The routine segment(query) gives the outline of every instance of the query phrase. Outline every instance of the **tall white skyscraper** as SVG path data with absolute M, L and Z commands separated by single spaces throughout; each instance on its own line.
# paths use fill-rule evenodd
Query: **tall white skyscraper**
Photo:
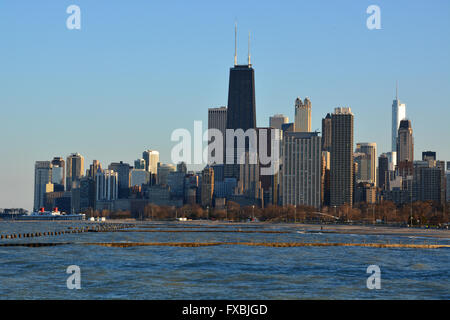
M 406 118 L 406 104 L 401 104 L 398 98 L 398 86 L 397 84 L 396 91 L 396 98 L 393 102 L 392 107 L 392 146 L 391 148 L 393 152 L 397 152 L 397 141 L 398 131 L 400 123 L 401 120 L 405 120 Z
M 302 104 L 302 100 L 298 97 L 295 102 L 295 122 L 294 126 L 295 128 L 295 132 L 311 132 L 311 102 L 309 98 L 305 98 L 303 103 Z

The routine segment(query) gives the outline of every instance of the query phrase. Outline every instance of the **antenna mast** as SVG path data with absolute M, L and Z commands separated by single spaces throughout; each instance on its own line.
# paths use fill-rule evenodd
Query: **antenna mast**
M 248 45 L 248 65 L 250 68 L 251 64 L 251 59 L 250 48 L 250 44 L 251 34 L 249 30 Z
M 234 62 L 234 66 L 237 66 L 237 22 L 235 22 L 235 49 Z

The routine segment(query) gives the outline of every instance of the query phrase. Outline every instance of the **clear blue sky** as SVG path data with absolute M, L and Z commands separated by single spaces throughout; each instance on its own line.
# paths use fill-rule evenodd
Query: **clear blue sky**
M 407 116 L 412 120 L 415 142 L 415 157 L 419 158 L 422 150 L 435 150 L 440 160 L 450 160 L 450 41 L 450 2 L 446 0 L 422 1 L 403 0 L 389 1 L 372 0 L 320 1 L 210 1 L 129 1 L 77 0 L 29 1 L 0 1 L 0 108 L 1 120 L 0 207 L 32 207 L 33 196 L 34 162 L 79 152 L 85 156 L 86 164 L 97 158 L 104 165 L 121 160 L 131 163 L 147 148 L 160 150 L 162 161 L 170 161 L 170 133 L 177 128 L 193 129 L 193 120 L 207 121 L 207 108 L 227 104 L 228 74 L 233 62 L 234 42 L 234 21 L 238 21 L 239 34 L 238 41 L 239 62 L 246 62 L 248 30 L 252 30 L 252 60 L 256 76 L 257 121 L 259 126 L 266 126 L 270 115 L 281 112 L 293 119 L 295 97 L 309 96 L 312 102 L 312 129 L 320 129 L 321 118 L 338 106 L 350 106 L 355 114 L 355 142 L 377 142 L 379 153 L 390 150 L 391 105 L 395 94 L 395 80 L 399 81 L 401 101 L 407 104 Z M 66 25 L 66 9 L 71 3 L 81 7 L 81 30 L 67 30 Z M 371 3 L 381 7 L 381 30 L 367 30 L 366 25 L 366 9 Z

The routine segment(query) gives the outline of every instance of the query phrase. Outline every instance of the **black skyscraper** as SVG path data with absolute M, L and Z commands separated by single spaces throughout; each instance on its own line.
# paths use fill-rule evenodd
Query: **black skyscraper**
M 256 115 L 255 92 L 255 84 L 254 69 L 249 65 L 238 65 L 230 69 L 229 87 L 228 100 L 227 129 L 243 129 L 244 131 L 250 128 L 256 128 Z
M 237 65 L 230 69 L 227 120 L 227 129 L 241 129 L 245 131 L 249 129 L 256 129 L 256 114 L 255 91 L 255 81 L 254 70 L 249 63 L 249 65 Z M 225 164 L 224 177 L 230 177 L 239 178 L 239 165 L 237 162 L 237 143 L 235 138 L 234 145 L 234 164 Z M 248 139 L 246 139 L 246 151 L 248 151 Z M 226 154 L 224 154 L 224 160 L 226 160 Z

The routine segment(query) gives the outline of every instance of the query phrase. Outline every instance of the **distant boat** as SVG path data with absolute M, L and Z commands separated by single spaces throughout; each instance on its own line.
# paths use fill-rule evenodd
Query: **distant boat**
M 60 212 L 57 207 L 50 211 L 45 211 L 45 209 L 44 208 L 40 208 L 40 210 L 36 212 L 33 212 L 29 214 L 23 215 L 16 217 L 16 220 L 85 220 L 86 218 L 85 214 L 67 214 L 63 212 Z

